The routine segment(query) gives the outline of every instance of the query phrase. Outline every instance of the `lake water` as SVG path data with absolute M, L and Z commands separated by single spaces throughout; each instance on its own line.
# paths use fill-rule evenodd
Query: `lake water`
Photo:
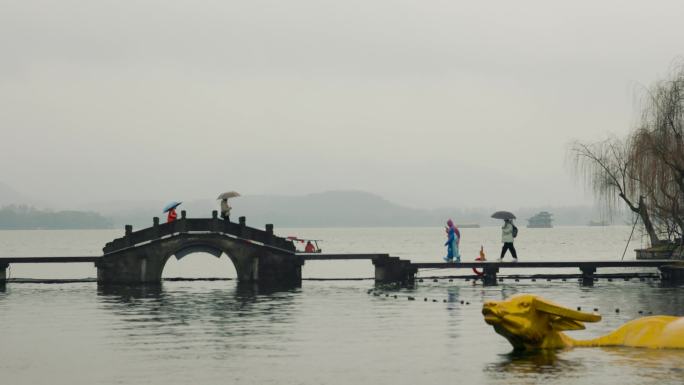
M 0 384 L 403 384 L 457 382 L 472 384 L 647 384 L 681 384 L 684 373 L 684 351 L 672 351 L 617 348 L 582 348 L 526 355 L 512 354 L 510 344 L 483 321 L 480 308 L 485 300 L 505 298 L 516 293 L 534 293 L 573 308 L 598 309 L 604 319 L 570 335 L 581 339 L 603 334 L 643 313 L 684 315 L 684 288 L 661 287 L 657 281 L 599 281 L 593 288 L 581 287 L 575 282 L 504 282 L 492 288 L 460 280 L 426 280 L 411 289 L 376 288 L 372 280 L 350 281 L 304 281 L 301 288 L 269 293 L 252 286 L 238 286 L 235 280 L 207 281 L 165 281 L 161 287 L 104 289 L 91 282 L 57 284 L 9 283 L 0 294 L 0 322 L 3 332 L 0 348 Z M 383 252 L 417 261 L 438 261 L 443 255 L 444 231 L 438 228 L 275 229 L 278 234 L 322 239 L 325 252 Z M 620 260 L 631 227 L 560 227 L 551 229 L 522 229 L 516 243 L 520 260 Z M 100 255 L 103 244 L 122 233 L 118 231 L 0 231 L 0 256 Z M 164 270 L 164 277 L 235 277 L 235 271 L 229 260 L 196 253 L 179 261 L 171 259 Z M 89 264 L 12 266 L 11 278 L 94 278 L 96 270 Z M 303 277 L 373 277 L 370 261 L 331 262 L 306 262 Z M 473 260 L 482 244 L 490 260 L 498 256 L 500 228 L 463 229 L 462 253 L 465 260 Z M 639 236 L 630 245 L 625 259 L 632 259 L 642 240 Z M 421 276 L 469 273 L 456 269 L 446 272 L 426 271 Z

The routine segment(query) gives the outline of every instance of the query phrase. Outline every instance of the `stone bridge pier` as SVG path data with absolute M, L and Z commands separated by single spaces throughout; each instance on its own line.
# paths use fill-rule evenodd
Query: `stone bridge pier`
M 158 239 L 142 245 L 123 249 L 104 255 L 96 264 L 99 284 L 138 284 L 161 283 L 163 268 L 172 255 L 179 259 L 196 252 L 206 252 L 219 258 L 223 252 L 228 256 L 234 265 L 240 282 L 251 282 L 268 285 L 301 286 L 301 271 L 304 260 L 291 251 L 263 245 L 217 233 L 199 234 L 180 233 L 171 237 Z
M 375 281 L 378 283 L 397 283 L 403 285 L 410 286 L 414 284 L 417 269 L 411 266 L 411 262 L 407 260 L 402 260 L 397 257 L 391 257 L 387 255 L 373 259 L 373 263 L 375 268 Z

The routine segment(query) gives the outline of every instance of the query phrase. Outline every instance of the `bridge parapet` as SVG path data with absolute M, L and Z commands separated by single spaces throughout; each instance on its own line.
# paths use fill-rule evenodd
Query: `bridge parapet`
M 132 232 L 132 226 L 125 225 L 125 235 L 106 244 L 102 252 L 106 254 L 137 245 L 180 233 L 221 233 L 286 250 L 296 251 L 292 241 L 274 235 L 272 224 L 266 225 L 266 231 L 246 226 L 246 217 L 239 217 L 240 223 L 235 223 L 218 218 L 216 210 L 212 212 L 212 218 L 186 218 L 186 211 L 181 211 L 181 218 L 169 223 L 159 223 L 159 217 L 154 218 L 152 227 Z

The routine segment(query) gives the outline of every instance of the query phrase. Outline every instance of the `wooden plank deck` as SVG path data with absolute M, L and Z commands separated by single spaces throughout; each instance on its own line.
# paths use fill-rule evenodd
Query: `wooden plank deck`
M 440 262 L 416 263 L 411 263 L 411 266 L 420 269 L 444 269 L 467 268 L 574 268 L 593 267 L 597 268 L 616 267 L 658 267 L 675 263 L 675 261 L 669 260 L 620 261 L 598 261 L 536 261 L 514 262 L 501 262 L 497 261 L 471 262 L 452 263 Z
M 54 256 L 50 257 L 4 257 L 0 258 L 0 265 L 12 263 L 12 264 L 19 263 L 80 263 L 95 262 L 100 259 L 100 257 L 94 256 Z
M 369 260 L 373 260 L 379 258 L 384 258 L 389 257 L 389 254 L 325 254 L 303 253 L 297 253 L 297 255 L 302 257 L 306 260 Z

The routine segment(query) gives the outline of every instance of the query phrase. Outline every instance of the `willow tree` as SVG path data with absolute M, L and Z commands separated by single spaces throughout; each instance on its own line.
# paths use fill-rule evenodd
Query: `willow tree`
M 616 210 L 620 201 L 624 202 L 632 212 L 639 216 L 650 239 L 652 245 L 659 244 L 659 237 L 651 220 L 650 213 L 645 196 L 641 193 L 639 175 L 635 173 L 635 169 L 630 148 L 629 142 L 613 137 L 600 142 L 592 143 L 575 142 L 571 145 L 570 152 L 575 169 L 583 179 L 586 186 L 592 190 L 595 196 L 611 214 Z
M 669 78 L 655 84 L 648 92 L 639 128 L 632 133 L 630 140 L 631 171 L 639 181 L 639 186 L 653 210 L 653 215 L 661 230 L 669 240 L 679 239 L 680 243 L 684 242 L 682 238 L 684 231 L 684 67 L 679 67 L 673 71 Z

